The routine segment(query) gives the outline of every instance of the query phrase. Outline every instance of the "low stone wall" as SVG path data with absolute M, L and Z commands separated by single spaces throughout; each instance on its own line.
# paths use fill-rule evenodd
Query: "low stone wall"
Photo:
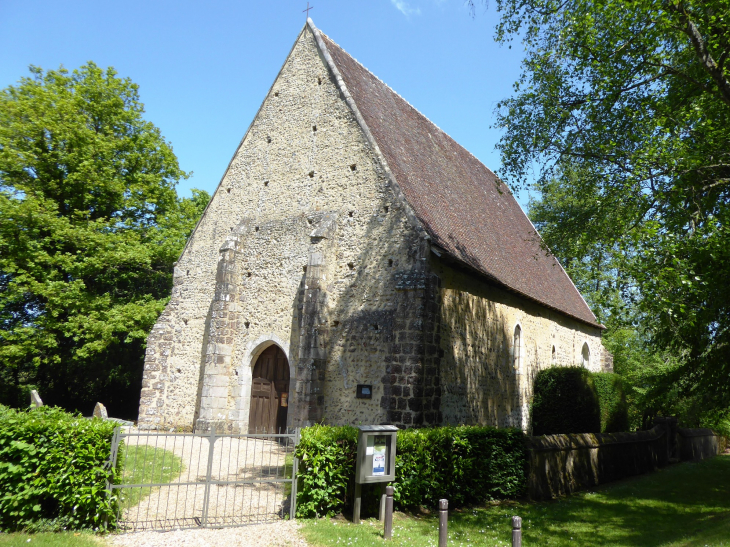
M 724 451 L 727 446 L 727 439 L 716 433 L 710 429 L 689 429 L 677 428 L 678 437 L 679 453 L 681 461 L 699 461 L 716 455 Z
M 676 461 L 697 461 L 715 456 L 725 450 L 728 440 L 709 429 L 682 429 L 676 427 L 676 419 L 666 419 L 658 422 L 653 429 L 645 431 L 605 434 L 582 434 L 556 435 L 527 438 L 530 466 L 528 481 L 528 496 L 534 500 L 548 499 L 593 487 L 597 485 L 652 471 Z
M 528 481 L 528 494 L 531 499 L 549 499 L 622 478 L 648 472 L 663 466 L 668 462 L 664 428 L 657 426 L 651 430 L 628 433 L 554 435 L 538 437 L 528 437 L 528 446 L 530 465 Z

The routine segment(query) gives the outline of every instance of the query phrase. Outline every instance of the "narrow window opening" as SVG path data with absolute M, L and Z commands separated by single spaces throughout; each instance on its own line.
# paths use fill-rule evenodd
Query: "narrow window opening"
M 186 318 L 184 318 L 183 321 L 186 326 L 188 323 L 188 319 Z
M 305 272 L 306 274 L 307 268 L 306 264 L 304 267 L 303 265 L 303 272 Z
M 255 228 L 255 232 L 258 232 L 259 231 L 259 227 L 257 225 Z
M 312 126 L 312 131 L 315 132 L 317 131 L 317 126 L 315 125 Z
M 379 325 L 377 324 L 372 324 L 373 329 L 376 331 L 380 330 L 379 329 Z
M 249 279 L 252 275 L 250 271 L 246 273 L 246 275 Z
M 552 347 L 551 360 L 552 363 L 555 364 L 557 360 L 556 349 L 557 348 L 553 345 Z
M 250 322 L 246 321 L 244 324 L 245 328 L 248 329 L 250 325 Z
M 337 327 L 339 326 L 340 322 L 336 320 L 332 322 L 332 326 L 336 328 Z
M 190 274 L 190 270 L 187 270 L 186 273 L 187 276 L 191 275 Z
M 278 97 L 279 96 L 279 92 L 277 90 L 274 94 L 275 97 Z
M 232 188 L 228 188 L 227 190 L 227 194 L 228 192 L 230 195 L 231 189 Z
M 238 376 L 239 374 L 238 370 L 236 370 L 238 369 L 234 370 L 235 375 Z
M 322 83 L 322 78 L 320 77 L 318 77 L 318 85 L 321 85 Z
M 308 224 L 311 225 L 313 224 L 313 220 L 311 219 L 307 219 Z
M 309 177 L 312 178 L 313 178 L 315 173 L 313 172 L 315 171 L 310 171 L 309 173 Z
M 350 270 L 353 270 L 354 268 L 354 263 L 352 262 L 348 262 L 347 265 Z
M 353 217 L 354 215 L 354 211 L 349 211 L 348 214 L 349 217 Z
M 518 324 L 514 329 L 513 350 L 513 362 L 514 370 L 519 373 L 521 364 L 521 328 Z
M 389 211 L 389 206 L 384 206 L 384 212 L 387 214 Z
M 394 260 L 390 259 L 388 261 L 388 266 L 391 267 L 393 266 L 393 261 Z
M 356 164 L 351 164 L 350 167 L 351 171 L 356 171 L 357 167 Z
M 582 352 L 582 366 L 586 368 L 588 368 L 590 363 L 590 350 L 588 345 L 587 342 L 583 344 Z
M 177 373 L 181 373 L 182 372 L 180 368 L 177 368 L 176 371 Z
M 264 185 L 266 188 L 269 184 L 269 181 L 267 180 L 268 181 L 264 181 Z

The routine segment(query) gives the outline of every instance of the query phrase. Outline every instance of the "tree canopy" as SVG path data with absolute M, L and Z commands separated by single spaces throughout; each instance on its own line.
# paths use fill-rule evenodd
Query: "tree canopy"
M 730 1 L 721 0 L 495 0 L 501 16 L 496 38 L 505 44 L 518 37 L 525 44 L 526 58 L 513 95 L 499 104 L 496 123 L 505 130 L 499 145 L 504 167 L 500 174 L 515 188 L 526 185 L 534 173 L 537 188 L 542 192 L 543 205 L 536 205 L 537 220 L 554 252 L 576 272 L 580 268 L 597 290 L 601 319 L 633 325 L 653 348 L 677 359 L 677 366 L 668 367 L 667 378 L 687 392 L 701 396 L 707 406 L 730 404 L 730 333 L 727 326 L 730 309 L 730 239 L 728 234 L 730 179 Z
M 144 119 L 137 85 L 126 78 L 119 78 L 113 68 L 103 69 L 90 62 L 75 71 L 31 69 L 31 75 L 0 92 L 0 384 L 4 384 L 3 402 L 18 404 L 18 388 L 25 384 L 38 385 L 46 401 L 90 413 L 94 401 L 103 399 L 113 412 L 131 415 L 137 403 L 146 335 L 168 300 L 171 287 L 172 265 L 209 198 L 205 192 L 195 191 L 192 199 L 179 199 L 174 185 L 187 175 L 181 169 L 171 147 L 154 125 Z

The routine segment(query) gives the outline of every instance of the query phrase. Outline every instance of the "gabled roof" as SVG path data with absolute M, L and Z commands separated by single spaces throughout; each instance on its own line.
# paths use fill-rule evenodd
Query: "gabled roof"
M 416 217 L 434 243 L 453 258 L 476 270 L 494 282 L 537 302 L 597 327 L 596 318 L 558 261 L 543 248 L 541 238 L 507 187 L 495 174 L 314 26 L 310 18 L 308 23 L 322 52 L 357 118 Z

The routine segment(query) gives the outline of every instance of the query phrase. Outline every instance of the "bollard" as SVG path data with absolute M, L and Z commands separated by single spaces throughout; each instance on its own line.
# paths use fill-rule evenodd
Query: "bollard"
M 522 532 L 521 534 L 522 521 L 521 517 L 517 516 L 512 516 L 512 547 L 522 547 Z
M 439 502 L 439 538 L 438 547 L 447 547 L 447 535 L 448 507 L 448 499 L 440 499 Z
M 385 506 L 384 529 L 384 539 L 388 540 L 392 539 L 393 519 L 393 502 L 394 486 L 388 486 L 385 488 L 386 498 Z

